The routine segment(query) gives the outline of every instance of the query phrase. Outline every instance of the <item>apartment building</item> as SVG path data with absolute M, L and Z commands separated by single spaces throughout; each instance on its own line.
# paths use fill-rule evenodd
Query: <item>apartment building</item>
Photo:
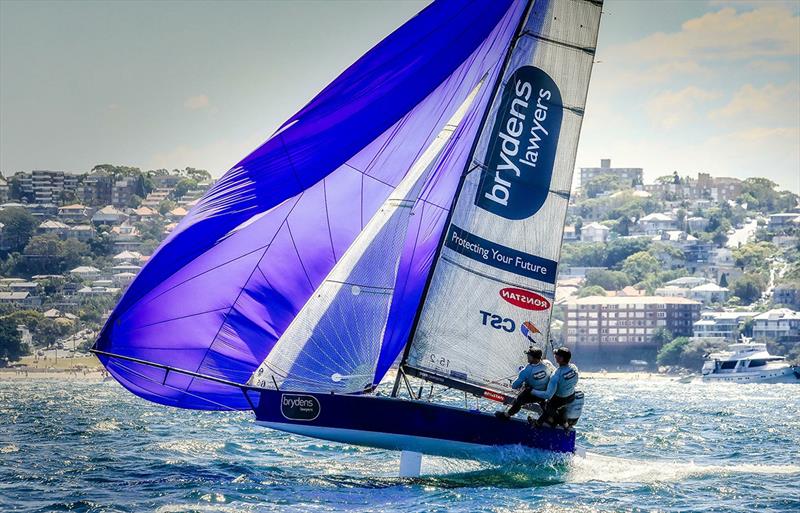
M 679 297 L 643 296 L 591 296 L 571 300 L 565 303 L 566 327 L 565 344 L 595 363 L 612 363 L 625 364 L 634 359 L 644 359 L 652 363 L 659 346 L 653 335 L 661 328 L 667 329 L 675 336 L 692 336 L 692 325 L 700 318 L 701 302 Z

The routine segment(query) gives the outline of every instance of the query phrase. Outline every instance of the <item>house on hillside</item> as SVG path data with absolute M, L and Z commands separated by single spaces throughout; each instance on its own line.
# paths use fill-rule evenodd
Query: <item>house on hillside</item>
M 756 339 L 768 339 L 781 342 L 800 342 L 800 312 L 785 308 L 778 308 L 759 314 L 754 318 L 753 331 L 753 337 Z
M 120 224 L 129 218 L 127 214 L 110 205 L 108 205 L 98 210 L 91 218 L 92 223 L 97 226 L 104 225 L 114 226 Z
M 656 235 L 666 230 L 673 230 L 677 228 L 677 223 L 676 219 L 672 214 L 666 213 L 652 213 L 640 218 L 637 224 L 638 231 L 648 235 Z
M 592 222 L 582 227 L 580 237 L 581 242 L 598 242 L 603 243 L 607 241 L 611 230 L 608 227 L 596 222 Z
M 55 220 L 48 220 L 41 223 L 37 228 L 37 233 L 44 235 L 52 235 L 64 239 L 69 230 L 69 226 L 59 221 Z
M 58 218 L 67 223 L 84 223 L 88 221 L 90 212 L 89 208 L 81 204 L 74 204 L 63 206 L 58 209 Z
M 722 287 L 713 283 L 708 283 L 690 288 L 688 298 L 696 300 L 706 305 L 714 303 L 724 303 L 728 299 L 730 292 L 728 288 Z

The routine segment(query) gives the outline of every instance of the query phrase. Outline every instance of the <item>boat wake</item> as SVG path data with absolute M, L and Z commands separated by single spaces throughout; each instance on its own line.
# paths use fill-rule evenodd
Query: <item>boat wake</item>
M 710 475 L 718 476 L 742 474 L 773 475 L 800 475 L 800 465 L 736 464 L 708 464 L 686 461 L 658 459 L 654 460 L 644 460 L 607 456 L 590 452 L 584 458 L 576 457 L 571 461 L 569 470 L 565 477 L 566 482 L 627 482 L 646 483 L 673 482 Z
M 491 453 L 482 454 L 481 458 L 473 461 L 426 457 L 423 461 L 422 476 L 414 479 L 424 484 L 448 487 L 475 486 L 493 486 L 516 488 L 572 483 L 604 482 L 609 483 L 668 483 L 707 476 L 758 475 L 800 475 L 800 465 L 736 464 L 706 464 L 689 461 L 666 460 L 662 459 L 646 460 L 608 456 L 590 452 L 583 456 L 561 456 L 520 447 L 497 449 Z

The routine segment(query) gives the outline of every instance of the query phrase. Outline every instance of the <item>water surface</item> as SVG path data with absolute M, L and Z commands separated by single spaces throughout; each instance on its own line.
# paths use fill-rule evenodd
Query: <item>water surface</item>
M 800 511 L 800 385 L 687 384 L 632 379 L 583 381 L 588 400 L 579 429 L 579 442 L 589 450 L 587 458 L 559 459 L 520 449 L 488 452 L 481 462 L 425 457 L 421 478 L 397 479 L 398 455 L 391 452 L 346 446 L 279 433 L 256 426 L 250 414 L 187 411 L 156 406 L 131 395 L 115 384 L 51 380 L 0 382 L 0 512 L 49 511 L 269 512 L 273 511 L 488 512 L 653 512 L 779 512 Z

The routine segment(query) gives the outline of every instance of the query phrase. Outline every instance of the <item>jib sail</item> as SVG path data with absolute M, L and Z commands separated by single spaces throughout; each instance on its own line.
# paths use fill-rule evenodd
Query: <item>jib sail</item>
M 548 335 L 563 227 L 600 17 L 601 3 L 589 0 L 537 0 L 532 6 L 505 69 L 453 207 L 419 318 L 403 363 L 404 372 L 469 390 L 486 390 L 487 397 L 503 398 L 494 392 L 506 392 L 524 357 L 523 352 L 530 344 L 542 344 Z

